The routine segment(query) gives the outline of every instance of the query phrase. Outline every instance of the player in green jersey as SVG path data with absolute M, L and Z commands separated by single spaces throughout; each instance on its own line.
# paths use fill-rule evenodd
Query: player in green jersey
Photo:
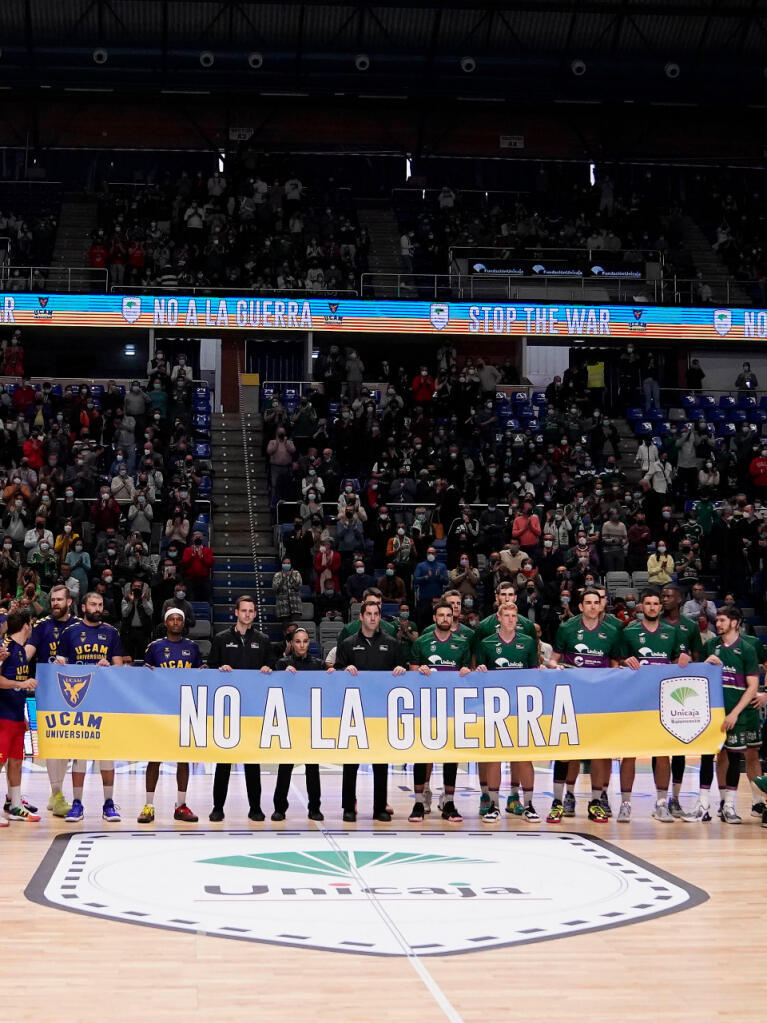
M 580 606 L 581 615 L 562 623 L 557 630 L 552 661 L 565 667 L 616 667 L 621 654 L 620 634 L 601 620 L 601 603 L 598 591 L 592 588 L 584 591 Z M 611 761 L 603 759 L 591 759 L 591 777 L 592 795 L 588 809 L 588 818 L 597 823 L 607 823 L 608 813 L 602 803 L 602 792 L 606 790 L 609 780 Z M 565 812 L 562 800 L 569 762 L 565 761 L 555 761 L 554 786 L 554 797 L 547 819 L 548 823 L 560 823 Z M 574 798 L 572 798 L 572 811 L 569 815 L 574 815 Z
M 412 644 L 410 658 L 410 670 L 416 670 L 423 674 L 430 675 L 432 671 L 448 670 L 457 671 L 463 676 L 471 671 L 472 649 L 470 640 L 452 631 L 453 611 L 449 603 L 440 600 L 433 612 L 435 628 L 431 634 L 421 636 Z M 442 818 L 450 822 L 458 823 L 463 820 L 454 803 L 455 785 L 457 774 L 457 763 L 444 763 L 443 767 L 444 799 L 441 806 Z M 423 793 L 427 776 L 428 764 L 414 764 L 413 772 L 415 802 L 408 820 L 413 823 L 422 822 L 425 812 Z
M 482 639 L 495 633 L 498 627 L 497 610 L 506 605 L 517 605 L 517 586 L 512 582 L 507 580 L 499 583 L 496 588 L 495 596 L 496 612 L 482 620 L 474 631 L 474 639 L 475 647 Z M 521 814 L 524 810 L 519 795 L 519 782 L 516 765 L 512 765 L 511 794 L 507 802 L 507 812 Z M 486 774 L 486 763 L 478 763 L 478 773 L 481 792 L 479 815 L 484 816 L 490 805 L 490 797 Z M 518 615 L 517 630 L 537 640 L 537 636 L 534 624 L 524 616 Z
M 446 590 L 441 599 L 449 604 L 453 612 L 453 622 L 451 628 L 452 633 L 466 638 L 473 643 L 474 635 L 474 630 L 460 621 L 462 610 L 462 600 L 460 592 L 456 589 Z M 427 765 L 427 774 L 423 794 L 424 811 L 426 815 L 430 813 L 433 793 L 430 787 L 431 774 L 433 765 Z M 422 635 L 432 634 L 437 626 L 433 623 L 424 629 Z M 437 799 L 441 810 L 444 801 L 444 788 Z
M 767 814 L 767 806 L 764 801 L 764 797 L 755 779 L 761 775 L 760 747 L 752 745 L 745 750 L 745 765 L 747 777 L 752 790 L 752 798 L 751 816 L 765 818 Z M 741 639 L 744 643 L 753 647 L 759 665 L 762 672 L 767 659 L 767 651 L 760 639 L 745 632 L 743 624 L 740 631 Z M 753 702 L 753 706 L 758 710 L 767 705 L 767 692 L 758 692 Z M 721 790 L 725 781 L 726 767 L 723 757 L 721 766 L 717 764 Z
M 661 663 L 677 663 L 683 667 L 690 663 L 690 656 L 683 651 L 680 634 L 676 626 L 663 621 L 661 617 L 661 599 L 655 591 L 647 589 L 640 594 L 641 616 L 623 628 L 621 635 L 622 654 L 621 663 L 632 670 L 637 670 L 642 664 Z M 671 768 L 670 757 L 654 757 L 652 762 L 656 791 L 656 801 L 653 817 L 662 822 L 670 824 L 674 819 L 667 802 Z M 621 804 L 617 820 L 621 822 L 629 822 L 631 817 L 631 796 L 636 770 L 636 757 L 626 757 L 621 760 L 620 770 L 621 792 Z
M 475 663 L 478 671 L 518 669 L 540 669 L 540 661 L 538 643 L 519 631 L 517 627 L 519 614 L 515 605 L 507 604 L 498 609 L 499 626 L 495 633 L 482 639 L 475 650 Z M 539 822 L 540 818 L 533 805 L 534 771 L 532 761 L 510 763 L 510 769 L 515 769 L 523 791 L 522 818 L 530 822 Z M 481 819 L 486 822 L 498 821 L 500 815 L 498 809 L 501 774 L 501 762 L 493 762 L 486 765 L 486 775 L 491 805 Z
M 743 821 L 735 809 L 736 794 L 740 776 L 740 754 L 752 746 L 761 745 L 758 713 L 754 704 L 757 697 L 759 666 L 754 646 L 744 642 L 739 631 L 743 614 L 736 606 L 723 606 L 718 612 L 716 618 L 717 638 L 708 641 L 703 648 L 705 662 L 722 666 L 725 718 L 721 728 L 727 735 L 721 756 L 726 756 L 728 763 L 725 782 L 724 799 L 721 815 L 724 823 L 739 824 Z M 683 818 L 687 821 L 710 821 L 709 804 L 709 792 L 713 777 L 713 758 L 701 757 L 700 792 L 697 807 Z
M 366 602 L 375 601 L 382 608 L 383 598 L 380 589 L 371 586 L 363 591 L 361 604 L 358 618 L 346 624 L 337 638 L 337 644 L 339 644 L 345 639 L 352 635 L 356 635 L 360 631 L 362 616 L 362 608 Z M 381 618 L 380 625 L 381 631 L 389 635 L 394 637 L 398 631 L 396 625 Z
M 678 628 L 684 649 L 695 662 L 701 660 L 702 643 L 697 623 L 680 612 L 684 597 L 681 590 L 675 583 L 669 583 L 661 589 L 661 601 L 663 608 L 662 620 Z M 668 801 L 669 812 L 676 818 L 681 818 L 682 810 L 679 800 L 687 758 L 678 754 L 671 758 L 672 793 Z

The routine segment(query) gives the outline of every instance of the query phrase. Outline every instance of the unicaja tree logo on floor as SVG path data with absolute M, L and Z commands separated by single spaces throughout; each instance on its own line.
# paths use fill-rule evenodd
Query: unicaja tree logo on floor
M 350 953 L 392 956 L 433 956 L 480 951 L 628 924 L 693 906 L 707 897 L 705 893 L 601 841 L 577 834 L 534 832 L 457 833 L 371 832 L 309 832 L 88 834 L 59 837 L 27 889 L 27 897 L 48 906 L 119 921 L 237 939 Z

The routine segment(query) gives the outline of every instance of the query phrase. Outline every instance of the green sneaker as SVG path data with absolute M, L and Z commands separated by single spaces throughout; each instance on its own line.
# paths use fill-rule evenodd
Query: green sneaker
M 55 817 L 65 818 L 71 809 L 71 804 L 67 801 L 62 792 L 58 792 L 53 796 L 49 802 L 48 807 Z
M 763 775 L 755 778 L 753 783 L 762 791 L 767 793 L 767 775 Z
M 508 814 L 521 815 L 524 813 L 524 808 L 522 804 L 518 793 L 513 793 L 507 797 L 506 807 L 506 811 Z
M 491 806 L 491 802 L 489 794 L 483 793 L 480 798 L 479 811 L 479 816 L 484 817 L 487 813 Z

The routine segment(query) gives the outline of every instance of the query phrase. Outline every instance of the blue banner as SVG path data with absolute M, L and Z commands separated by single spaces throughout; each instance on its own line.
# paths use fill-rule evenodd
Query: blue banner
M 246 762 L 400 762 L 576 759 L 716 752 L 723 740 L 723 697 L 720 667 L 706 664 L 644 666 L 638 669 L 505 670 L 461 676 L 454 672 L 392 674 L 380 672 L 347 673 L 233 671 L 41 665 L 37 668 L 39 748 L 42 757 L 177 761 Z

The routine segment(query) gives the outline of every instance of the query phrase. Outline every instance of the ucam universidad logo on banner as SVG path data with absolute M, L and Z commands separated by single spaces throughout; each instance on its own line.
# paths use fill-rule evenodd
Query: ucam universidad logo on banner
M 52 907 L 119 921 L 236 939 L 334 951 L 391 956 L 436 956 L 532 942 L 624 925 L 693 907 L 708 898 L 706 893 L 600 840 L 583 835 L 530 832 L 439 834 L 359 832 L 291 832 L 217 832 L 91 833 L 58 837 L 25 892 L 30 900 Z
M 660 687 L 660 719 L 665 729 L 676 738 L 685 743 L 690 743 L 705 731 L 711 720 L 711 714 L 708 678 L 684 675 L 677 678 L 669 678 L 662 680 Z

